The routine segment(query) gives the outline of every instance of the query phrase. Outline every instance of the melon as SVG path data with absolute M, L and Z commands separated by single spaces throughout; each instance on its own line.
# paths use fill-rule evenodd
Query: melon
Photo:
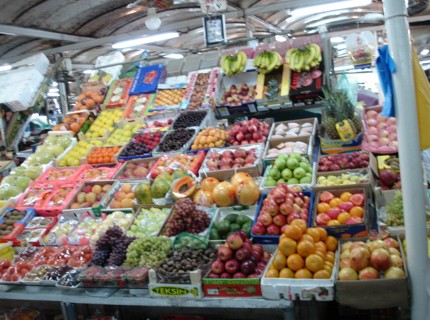
M 233 175 L 233 177 L 231 179 L 231 183 L 237 188 L 241 182 L 248 181 L 254 181 L 251 175 L 245 172 L 240 172 Z
M 185 176 L 185 177 L 180 178 L 176 181 L 174 186 L 172 189 L 172 196 L 174 200 L 182 199 L 185 198 L 190 197 L 193 195 L 197 188 L 197 182 L 193 178 L 189 176 Z
M 213 177 L 208 177 L 204 179 L 203 179 L 200 184 L 200 187 L 203 191 L 212 192 L 215 187 L 220 183 L 219 180 Z

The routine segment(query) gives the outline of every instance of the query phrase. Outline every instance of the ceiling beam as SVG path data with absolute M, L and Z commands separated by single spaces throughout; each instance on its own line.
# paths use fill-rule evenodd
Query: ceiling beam
M 62 33 L 46 31 L 41 30 L 37 29 L 20 27 L 8 25 L 0 24 L 0 34 L 4 33 L 5 34 L 35 38 L 47 39 L 61 41 L 73 42 L 88 41 L 94 38 L 85 37 L 70 35 Z
M 62 46 L 46 50 L 38 51 L 47 55 L 65 52 L 66 51 L 82 50 L 87 48 L 111 44 L 115 42 L 128 40 L 145 35 L 149 35 L 156 34 L 161 32 L 176 31 L 176 30 L 194 28 L 202 26 L 202 18 L 204 14 L 200 17 L 174 23 L 164 26 L 155 32 L 144 28 L 123 34 L 105 37 Z M 282 1 L 271 4 L 254 6 L 243 10 L 242 9 L 229 11 L 224 13 L 226 19 L 231 18 L 241 18 L 245 16 L 251 16 L 258 14 L 296 8 L 318 4 L 325 4 L 335 2 L 337 0 L 291 0 L 289 1 Z M 36 53 L 37 52 L 32 52 L 17 56 L 9 56 L 5 55 L 0 59 L 0 63 L 10 63 L 24 58 Z M 163 50 L 167 52 L 177 51 L 181 49 L 158 47 L 158 50 Z M 148 45 L 140 47 L 150 50 Z

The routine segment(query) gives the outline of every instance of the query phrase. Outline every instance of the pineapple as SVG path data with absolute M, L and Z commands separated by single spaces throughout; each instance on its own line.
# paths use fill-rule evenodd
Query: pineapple
M 325 98 L 322 101 L 322 123 L 330 139 L 339 139 L 340 137 L 337 131 L 336 127 L 336 123 L 346 120 L 349 124 L 353 130 L 354 134 L 358 134 L 361 130 L 362 126 L 360 117 L 355 114 L 355 106 L 353 105 L 344 91 L 332 91 L 325 88 L 324 93 Z
M 275 79 L 271 79 L 271 81 L 270 79 L 266 88 L 265 86 L 265 94 L 267 98 L 267 99 L 271 100 L 279 96 L 279 82 Z

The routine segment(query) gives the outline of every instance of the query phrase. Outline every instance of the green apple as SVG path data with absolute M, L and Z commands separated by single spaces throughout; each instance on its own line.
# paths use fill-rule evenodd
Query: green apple
M 286 162 L 283 158 L 279 158 L 279 156 L 275 161 L 274 163 L 275 167 L 277 167 L 281 172 L 286 166 Z
M 304 177 L 305 177 L 306 172 L 305 171 L 303 168 L 298 167 L 296 168 L 295 168 L 293 172 L 293 176 L 298 179 L 300 179 Z
M 281 176 L 281 173 L 279 169 L 275 167 L 272 167 L 269 172 L 270 178 L 271 176 L 274 180 L 278 180 Z
M 293 177 L 293 172 L 289 168 L 285 168 L 286 169 L 282 170 L 282 173 L 281 174 L 283 179 L 287 181 L 291 178 Z
M 276 186 L 277 182 L 277 181 L 270 177 L 268 177 L 265 182 L 265 186 L 269 187 Z
M 290 158 L 294 158 L 299 162 L 300 162 L 302 157 L 299 153 L 295 152 L 292 152 L 289 156 Z
M 299 184 L 299 180 L 295 178 L 290 178 L 287 182 L 288 185 L 295 184 Z
M 289 159 L 287 161 L 287 167 L 291 170 L 293 170 L 297 168 L 298 166 L 299 168 L 299 160 L 297 160 L 297 159 L 293 157 L 289 157 Z
M 283 183 L 287 182 L 285 180 L 281 178 L 282 179 L 278 179 L 277 184 L 278 185 L 282 183 Z
M 312 180 L 311 179 L 310 177 L 306 176 L 300 179 L 300 184 L 310 184 Z

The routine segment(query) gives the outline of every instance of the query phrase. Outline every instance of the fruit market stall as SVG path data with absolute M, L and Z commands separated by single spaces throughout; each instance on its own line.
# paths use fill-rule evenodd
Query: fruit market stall
M 135 79 L 122 79 L 95 91 L 86 90 L 80 98 L 77 111 L 68 114 L 65 120 L 25 162 L 12 170 L 0 185 L 1 199 L 7 201 L 0 217 L 0 242 L 5 243 L 5 253 L 0 261 L 0 297 L 7 299 L 24 299 L 36 291 L 38 300 L 57 301 L 70 306 L 68 318 L 74 319 L 73 304 L 91 304 L 233 308 L 281 308 L 291 320 L 293 307 L 309 301 L 330 302 L 359 309 L 408 307 L 409 279 L 403 242 L 404 229 L 397 149 L 396 122 L 394 117 L 382 118 L 379 108 L 358 109 L 342 90 L 319 90 L 322 116 L 283 120 L 253 117 L 251 109 L 257 107 L 256 93 L 265 86 L 259 78 L 289 64 L 296 88 L 320 85 L 322 53 L 318 44 L 312 43 L 301 49 L 290 48 L 281 54 L 263 51 L 254 62 L 257 69 L 249 70 L 250 51 L 221 56 L 220 69 L 189 74 L 190 85 L 175 88 L 162 85 L 164 67 L 159 65 L 137 72 Z M 218 120 L 214 114 L 240 112 L 248 117 L 229 124 Z M 372 305 L 359 297 L 356 291 L 372 300 L 371 294 L 386 290 L 397 292 Z M 136 79 L 146 72 L 153 78 L 159 73 L 153 87 L 140 87 Z M 316 96 L 296 97 L 295 105 L 314 104 Z M 214 101 L 212 92 L 224 93 L 218 102 Z M 400 192 L 393 197 L 393 188 Z

